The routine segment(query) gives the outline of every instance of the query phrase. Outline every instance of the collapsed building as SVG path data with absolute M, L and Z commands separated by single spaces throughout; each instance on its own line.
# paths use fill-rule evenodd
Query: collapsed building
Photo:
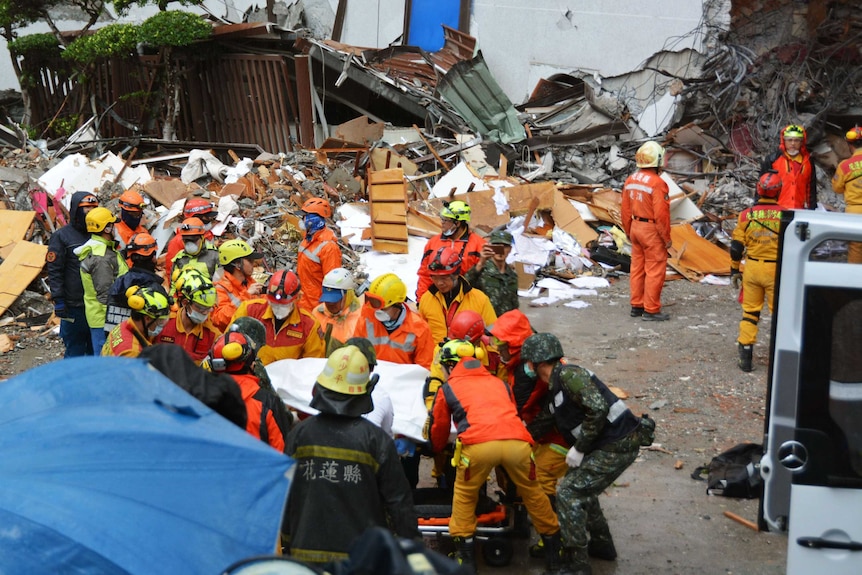
M 268 21 L 214 25 L 211 38 L 186 50 L 102 62 L 87 85 L 71 83 L 69 71 L 42 60 L 21 63 L 41 83 L 31 95 L 33 124 L 46 126 L 65 109 L 75 109 L 81 119 L 73 134 L 54 140 L 32 140 L 13 122 L 4 127 L 0 179 L 5 210 L 0 210 L 1 310 L 30 316 L 47 313 L 37 297 L 19 297 L 26 292 L 44 292 L 38 281 L 48 236 L 63 222 L 63 198 L 78 190 L 98 191 L 104 206 L 133 186 L 152 201 L 147 221 L 162 246 L 167 242 L 186 198 L 203 194 L 218 202 L 221 237 L 243 237 L 265 251 L 270 269 L 293 266 L 298 237 L 295 212 L 308 196 L 325 197 L 337 208 L 331 225 L 341 234 L 346 267 L 370 274 L 375 268 L 361 257 L 369 253 L 408 254 L 439 230 L 438 211 L 446 199 L 459 198 L 471 205 L 479 234 L 506 226 L 517 238 L 513 257 L 526 290 L 542 278 L 567 281 L 586 275 L 607 276 L 626 272 L 627 244 L 619 222 L 619 187 L 634 168 L 633 153 L 645 139 L 658 139 L 667 149 L 665 177 L 671 187 L 674 246 L 668 263 L 674 274 L 695 281 L 729 272 L 728 237 L 737 213 L 751 203 L 761 157 L 775 147 L 780 128 L 791 121 L 805 124 L 817 166 L 821 209 L 842 210 L 842 198 L 833 194 L 828 181 L 837 162 L 850 154 L 841 135 L 862 117 L 859 94 L 862 25 L 850 2 L 810 2 L 804 9 L 793 2 L 749 1 L 703 2 L 703 24 L 691 33 L 703 36 L 696 49 L 678 39 L 645 60 L 638 69 L 604 78 L 587 68 L 558 69 L 534 82 L 526 99 L 515 105 L 489 66 L 501 56 L 484 54 L 464 15 L 439 28 L 442 46 L 433 51 L 407 43 L 371 50 L 339 41 L 351 24 L 349 3 L 331 26 L 316 34 L 312 14 L 293 3 L 279 26 Z M 160 81 L 156 70 L 176 67 L 177 116 L 173 120 L 134 99 L 156 91 Z M 575 25 L 572 13 L 564 14 L 559 26 Z M 544 282 L 560 293 L 565 286 Z

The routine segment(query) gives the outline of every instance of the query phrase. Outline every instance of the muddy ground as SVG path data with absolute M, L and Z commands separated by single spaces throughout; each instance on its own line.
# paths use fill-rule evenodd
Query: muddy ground
M 636 413 L 647 412 L 658 422 L 656 445 L 664 451 L 643 450 L 639 458 L 601 498 L 620 554 L 616 562 L 593 561 L 595 575 L 635 575 L 658 574 L 691 575 L 771 575 L 785 572 L 786 535 L 758 533 L 722 515 L 725 510 L 756 522 L 758 501 L 707 496 L 704 484 L 688 477 L 693 469 L 721 451 L 743 441 L 761 442 L 764 415 L 769 323 L 766 313 L 759 344 L 755 349 L 755 372 L 745 374 L 736 367 L 735 339 L 740 312 L 731 287 L 699 284 L 682 280 L 667 282 L 663 296 L 664 310 L 673 315 L 669 322 L 646 322 L 629 317 L 627 277 L 623 276 L 595 296 L 583 298 L 591 306 L 578 310 L 558 304 L 540 309 L 522 305 L 538 331 L 551 331 L 560 337 L 569 359 L 595 371 L 602 380 L 629 393 L 628 403 Z M 20 336 L 13 351 L 0 355 L 0 379 L 8 378 L 28 368 L 63 357 L 60 338 L 21 328 L 3 327 L 0 332 Z M 508 568 L 483 567 L 482 572 L 502 575 L 542 573 L 542 561 L 526 557 L 527 539 L 514 540 L 515 556 Z

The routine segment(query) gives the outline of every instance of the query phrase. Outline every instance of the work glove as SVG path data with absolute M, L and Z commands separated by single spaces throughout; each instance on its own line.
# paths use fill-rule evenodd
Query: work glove
M 567 453 L 565 460 L 567 465 L 572 468 L 576 468 L 580 466 L 583 460 L 585 454 L 579 451 L 575 447 L 571 447 Z
M 53 303 L 54 307 L 54 313 L 56 317 L 62 318 L 66 317 L 67 313 L 65 302 L 63 299 L 55 299 Z
M 731 270 L 731 283 L 734 289 L 740 289 L 742 281 L 742 273 L 738 270 Z
M 416 446 L 414 442 L 404 437 L 400 437 L 395 439 L 395 443 L 398 454 L 401 457 L 411 457 L 415 454 L 416 450 Z

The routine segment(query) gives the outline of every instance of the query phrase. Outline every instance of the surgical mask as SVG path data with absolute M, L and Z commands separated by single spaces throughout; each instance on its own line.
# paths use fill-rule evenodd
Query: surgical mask
M 163 330 L 165 324 L 163 323 L 159 323 L 161 324 L 156 325 L 156 327 L 152 329 L 148 329 L 149 337 L 151 340 L 157 337 Z
M 442 236 L 446 237 L 450 237 L 455 234 L 456 230 L 457 231 L 458 227 L 459 226 L 455 225 L 453 226 L 447 230 L 442 232 Z
M 390 317 L 389 313 L 382 309 L 374 311 L 374 315 L 377 320 L 381 322 L 386 322 L 391 321 L 391 317 Z
M 202 324 L 208 317 L 210 313 L 201 313 L 197 311 L 192 308 L 186 308 L 186 313 L 189 319 L 195 324 Z
M 184 244 L 184 251 L 190 255 L 194 255 L 198 254 L 201 250 L 203 242 L 199 242 L 186 241 Z
M 285 318 L 292 312 L 294 308 L 294 303 L 288 304 L 270 304 L 271 309 L 272 307 L 273 314 L 276 318 L 281 320 Z
M 524 372 L 527 377 L 532 380 L 534 380 L 537 378 L 537 374 L 534 370 L 531 364 L 528 363 L 524 363 L 523 366 Z

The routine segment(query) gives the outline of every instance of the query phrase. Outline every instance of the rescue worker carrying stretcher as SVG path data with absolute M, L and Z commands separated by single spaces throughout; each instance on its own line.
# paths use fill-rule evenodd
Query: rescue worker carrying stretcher
M 448 378 L 438 391 L 424 431 L 435 452 L 441 452 L 448 444 L 453 417 L 458 436 L 453 457 L 456 473 L 449 530 L 456 547 L 456 559 L 475 572 L 474 535 L 477 523 L 475 511 L 480 490 L 492 469 L 501 465 L 516 486 L 536 529 L 542 535 L 546 550 L 546 568 L 553 573 L 561 567 L 561 552 L 560 525 L 548 499 L 535 481 L 535 471 L 531 457 L 532 439 L 517 414 L 511 390 L 507 383 L 489 373 L 480 361 L 481 350 L 466 340 L 450 340 L 443 345 L 440 352 L 440 362 Z
M 651 445 L 654 435 L 655 422 L 646 416 L 638 418 L 591 371 L 565 362 L 560 341 L 551 333 L 538 333 L 528 338 L 523 345 L 520 355 L 528 374 L 548 383 L 550 392 L 542 410 L 527 428 L 534 438 L 542 437 L 554 424 L 571 446 L 565 459 L 569 468 L 557 488 L 557 512 L 560 518 L 566 566 L 560 571 L 561 575 L 592 575 L 589 556 L 613 561 L 617 555 L 609 529 L 597 497 L 635 461 L 640 447 Z M 546 556 L 554 551 L 545 544 Z

